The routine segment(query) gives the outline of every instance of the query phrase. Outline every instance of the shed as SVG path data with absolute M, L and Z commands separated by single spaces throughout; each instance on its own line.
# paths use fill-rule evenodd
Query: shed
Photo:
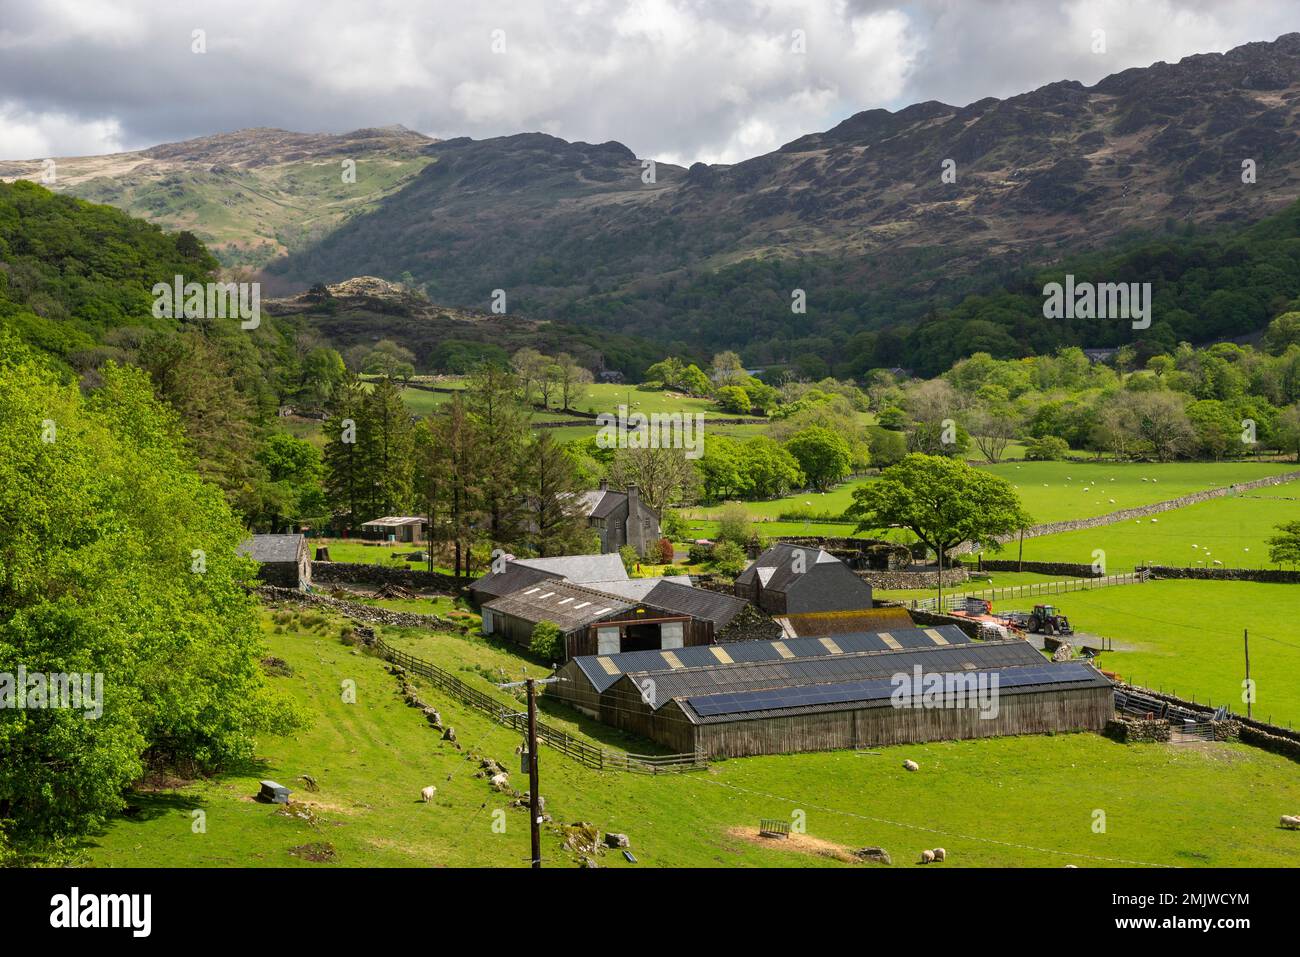
M 239 554 L 250 557 L 259 563 L 258 578 L 265 583 L 281 587 L 304 589 L 311 584 L 311 560 L 305 537 L 300 534 L 258 534 L 240 544 L 237 549 Z
M 823 549 L 779 542 L 765 551 L 735 579 L 733 589 L 737 596 L 751 601 L 773 616 L 870 610 L 873 606 L 871 585 L 856 574 L 842 561 Z
M 426 517 L 418 516 L 385 516 L 361 524 L 361 535 L 364 539 L 383 541 L 391 539 L 398 542 L 416 543 L 428 541 L 428 521 Z

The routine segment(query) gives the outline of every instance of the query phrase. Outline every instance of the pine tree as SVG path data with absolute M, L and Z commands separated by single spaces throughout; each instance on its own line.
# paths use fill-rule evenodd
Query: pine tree
M 324 450 L 325 486 L 328 503 L 335 514 L 346 514 L 349 526 L 369 519 L 362 514 L 369 503 L 367 458 L 357 444 L 364 418 L 366 394 L 358 377 L 350 371 L 335 389 L 329 404 L 329 416 L 323 429 L 326 439 Z
M 483 513 L 487 538 L 495 546 L 504 546 L 518 539 L 523 527 L 523 506 L 517 483 L 519 468 L 529 441 L 527 416 L 518 399 L 520 381 L 508 371 L 492 365 L 484 365 L 471 378 L 466 391 L 466 404 L 475 421 L 475 435 L 481 439 L 479 454 L 479 510 Z
M 581 489 L 578 469 L 563 447 L 548 432 L 544 431 L 530 445 L 523 460 L 518 479 L 529 521 L 532 543 L 543 558 L 583 551 L 591 535 L 586 529 L 580 495 Z

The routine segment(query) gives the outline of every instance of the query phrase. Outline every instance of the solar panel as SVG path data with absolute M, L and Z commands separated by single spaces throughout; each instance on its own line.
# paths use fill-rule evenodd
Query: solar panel
M 830 684 L 805 686 L 756 691 L 698 696 L 689 698 L 690 706 L 702 717 L 757 711 L 886 699 L 893 694 L 896 685 L 891 677 Z M 1088 681 L 1097 674 L 1084 664 L 1069 663 L 1051 666 L 1006 669 L 984 673 L 997 676 L 999 688 Z M 955 679 L 967 681 L 971 672 L 950 675 Z M 946 681 L 950 673 L 930 672 L 944 677 Z

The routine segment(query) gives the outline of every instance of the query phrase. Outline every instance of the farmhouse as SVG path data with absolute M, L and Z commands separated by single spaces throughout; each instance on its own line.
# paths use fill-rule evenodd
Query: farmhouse
M 694 588 L 675 580 L 647 579 L 649 586 L 627 581 L 582 585 L 551 578 L 482 604 L 482 633 L 499 635 L 526 646 L 531 639 L 534 626 L 541 621 L 554 622 L 565 635 L 566 659 L 580 655 L 609 654 L 641 650 L 668 650 L 709 644 L 725 637 L 727 627 L 746 607 L 746 603 L 730 596 Z
M 237 553 L 252 558 L 259 563 L 258 578 L 268 584 L 282 587 L 304 589 L 311 583 L 311 562 L 305 537 L 300 534 L 258 534 L 237 547 Z
M 629 484 L 624 492 L 609 489 L 607 480 L 602 480 L 599 489 L 584 493 L 582 497 L 584 511 L 589 527 L 596 530 L 599 535 L 602 553 L 615 553 L 625 545 L 631 545 L 638 555 L 645 554 L 647 547 L 660 538 L 659 516 L 641 501 L 638 488 L 635 484 Z
M 840 560 L 823 549 L 778 543 L 765 551 L 735 579 L 733 589 L 737 596 L 753 602 L 777 619 L 788 636 L 820 635 L 869 630 L 877 625 L 891 627 L 890 614 L 873 607 L 871 586 Z
M 575 555 L 546 558 L 518 559 L 508 556 L 504 568 L 483 576 L 470 585 L 470 594 L 476 604 L 481 605 L 486 601 L 509 594 L 541 581 L 559 579 L 578 584 L 627 581 L 628 575 L 620 557 L 615 553 L 595 555 Z
M 428 541 L 428 519 L 420 516 L 385 516 L 361 524 L 361 537 L 369 540 L 386 541 L 391 540 L 399 542 L 416 543 Z
M 952 626 L 827 639 L 799 639 L 769 643 L 754 642 L 672 653 L 676 661 L 619 655 L 574 660 L 559 672 L 567 680 L 547 689 L 608 724 L 639 734 L 678 752 L 720 757 L 853 748 L 1013 734 L 1100 730 L 1113 712 L 1112 683 L 1089 665 L 1078 663 L 1051 664 L 1021 639 L 974 642 Z M 711 654 L 715 661 L 693 664 Z M 719 649 L 732 660 L 716 658 Z

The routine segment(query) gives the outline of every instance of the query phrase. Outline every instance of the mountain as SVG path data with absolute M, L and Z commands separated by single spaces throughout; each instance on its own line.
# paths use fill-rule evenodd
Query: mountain
M 691 354 L 740 347 L 751 364 L 810 360 L 808 372 L 837 366 L 850 351 L 865 364 L 908 364 L 918 345 L 909 341 L 924 321 L 968 297 L 1017 284 L 1046 265 L 1090 252 L 1113 252 L 1132 241 L 1237 230 L 1280 211 L 1300 193 L 1300 33 L 1267 42 L 1116 73 L 1091 86 L 1067 80 L 1003 100 L 988 98 L 960 107 L 929 101 L 896 111 L 868 110 L 754 159 L 732 165 L 655 166 L 652 182 L 639 158 L 619 143 L 572 143 L 540 133 L 434 142 L 405 131 L 360 131 L 346 136 L 386 143 L 393 174 L 361 198 L 334 185 L 340 145 L 324 137 L 316 154 L 279 130 L 227 134 L 239 162 L 221 165 L 203 157 L 224 155 L 220 137 L 167 146 L 151 163 L 182 162 L 184 167 L 133 191 L 119 184 L 144 175 L 126 161 L 68 187 L 101 190 L 100 200 L 135 203 L 139 214 L 210 237 L 222 261 L 268 262 L 265 272 L 291 289 L 368 274 L 422 288 L 433 301 L 486 310 L 496 289 L 506 290 L 511 314 L 654 338 L 667 350 Z M 224 198 L 260 212 L 248 222 L 205 191 L 222 186 Z M 996 340 L 997 350 L 1028 349 L 1023 336 Z M 1255 162 L 1257 183 L 1242 182 L 1242 160 Z M 806 291 L 807 313 L 792 312 L 792 293 Z M 1088 344 L 1092 331 L 1080 329 L 1065 340 Z M 942 181 L 946 159 L 955 164 L 955 182 Z
M 352 216 L 374 208 L 379 200 L 399 189 L 431 160 L 423 152 L 434 140 L 399 126 L 337 134 L 305 134 L 265 128 L 242 130 L 120 154 L 57 159 L 51 189 L 117 207 L 170 230 L 191 230 L 226 264 L 258 267 L 319 240 Z M 43 160 L 0 162 L 0 179 L 26 178 L 42 182 Z M 343 160 L 356 161 L 355 183 L 344 182 Z

